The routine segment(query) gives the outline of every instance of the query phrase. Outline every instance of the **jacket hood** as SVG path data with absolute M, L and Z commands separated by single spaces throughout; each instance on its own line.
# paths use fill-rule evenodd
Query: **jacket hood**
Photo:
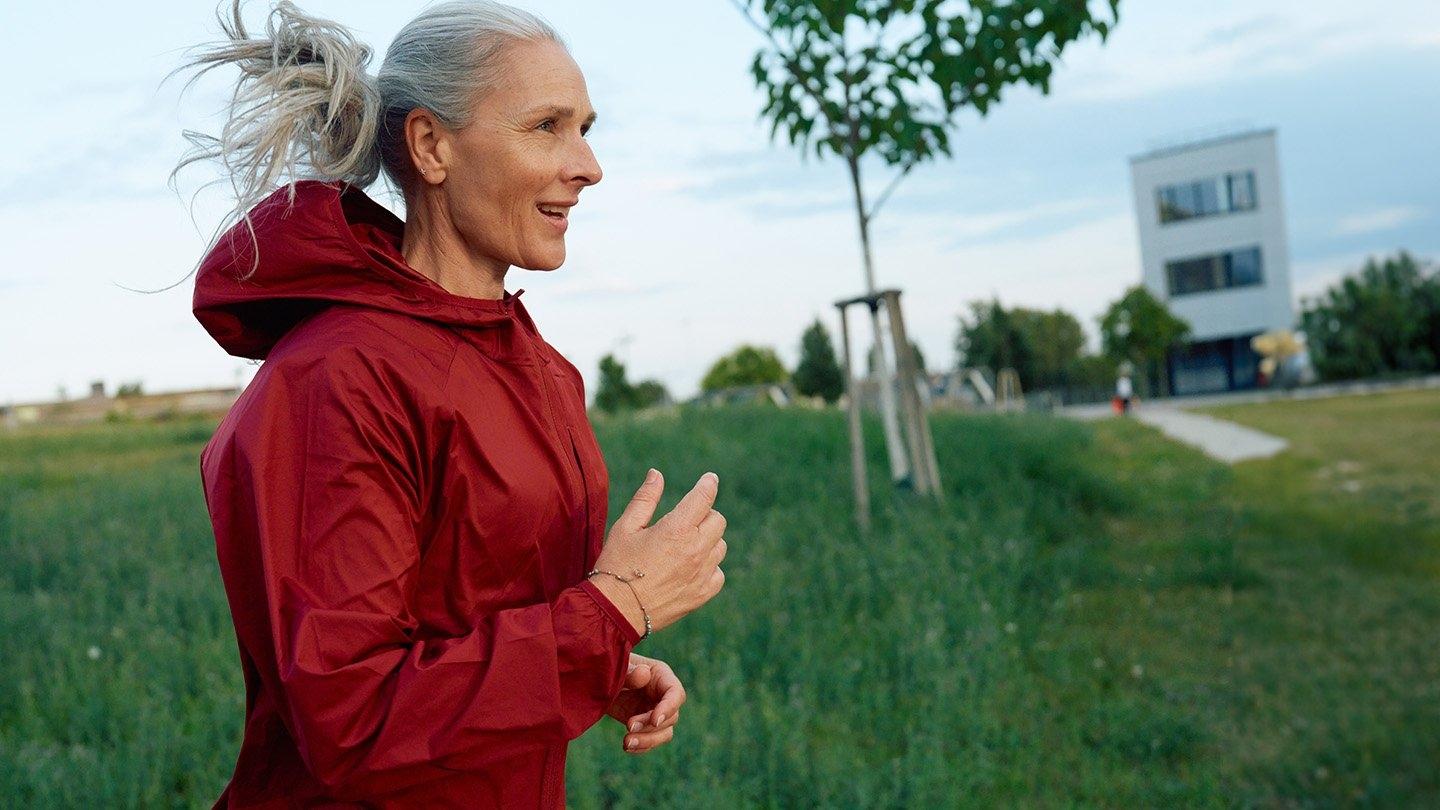
M 254 243 L 243 219 L 227 230 L 205 256 L 197 273 L 191 310 L 208 333 L 231 355 L 263 360 L 278 340 L 306 316 L 334 302 L 394 311 L 455 326 L 482 328 L 501 326 L 518 317 L 533 331 L 534 326 L 519 299 L 523 288 L 500 299 L 482 299 L 455 295 L 407 264 L 401 252 L 404 222 L 357 187 L 342 181 L 299 180 L 281 187 L 250 209 Z M 258 244 L 259 260 L 256 271 L 243 281 L 236 277 L 250 271 Z

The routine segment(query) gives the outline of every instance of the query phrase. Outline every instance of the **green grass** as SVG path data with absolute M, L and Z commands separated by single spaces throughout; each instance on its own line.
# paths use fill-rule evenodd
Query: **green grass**
M 745 407 L 596 421 L 611 473 L 613 518 L 652 464 L 666 472 L 665 512 L 706 468 L 721 475 L 719 507 L 728 517 L 727 587 L 712 603 L 642 644 L 639 651 L 672 662 L 690 692 L 674 742 L 639 758 L 618 751 L 619 725 L 606 718 L 571 747 L 567 786 L 572 807 L 903 806 L 1423 806 L 1440 802 L 1440 598 L 1435 488 L 1440 396 L 1430 394 L 1249 406 L 1224 415 L 1291 438 L 1291 453 L 1227 468 L 1128 420 L 1085 425 L 1035 415 L 931 417 L 947 497 L 943 506 L 886 487 L 878 418 L 866 416 L 876 527 L 864 538 L 853 527 L 844 414 Z M 214 424 L 176 421 L 0 436 L 0 802 L 7 806 L 208 806 L 229 776 L 240 736 L 243 686 L 198 478 L 198 453 Z

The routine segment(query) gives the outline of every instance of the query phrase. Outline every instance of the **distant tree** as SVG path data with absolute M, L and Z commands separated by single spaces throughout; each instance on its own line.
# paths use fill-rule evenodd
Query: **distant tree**
M 632 395 L 630 384 L 625 379 L 626 373 L 624 365 L 608 353 L 599 360 L 600 382 L 593 401 L 597 408 L 608 413 L 614 413 L 630 406 Z
M 1316 372 L 1324 379 L 1360 378 L 1386 373 L 1402 373 L 1434 370 L 1440 357 L 1440 277 L 1431 264 L 1421 262 L 1404 250 L 1392 257 L 1368 258 L 1359 271 L 1346 276 L 1318 296 L 1303 302 L 1300 322 Z
M 791 378 L 798 392 L 806 396 L 820 396 L 828 403 L 835 403 L 844 391 L 845 383 L 841 367 L 837 359 L 829 334 L 819 317 L 804 332 L 801 338 L 799 362 Z
M 970 317 L 961 319 L 956 339 L 956 349 L 962 366 L 986 367 L 996 371 L 1009 367 L 1015 369 L 1023 390 L 1041 389 L 1067 385 L 1072 371 L 1083 352 L 1085 340 L 1082 327 L 1074 316 L 1062 310 L 1047 311 L 1022 307 L 1006 308 L 998 301 L 972 301 Z
M 142 381 L 137 380 L 132 382 L 120 384 L 115 395 L 118 398 L 134 396 L 138 396 L 142 394 Z
M 1151 392 L 1164 392 L 1167 387 L 1163 370 L 1168 352 L 1182 343 L 1191 331 L 1189 323 L 1173 315 L 1165 304 L 1156 298 L 1141 284 L 1129 289 L 1099 317 L 1103 352 L 1117 362 L 1130 361 L 1139 369 L 1143 369 Z
M 1083 328 L 1074 316 L 1062 310 L 1045 311 L 1034 309 L 1016 308 L 1011 310 L 1011 317 L 1018 332 L 1027 346 L 1030 363 L 1019 374 L 1023 387 L 1028 390 L 1063 386 L 1068 384 L 1071 371 L 1082 355 L 1085 343 Z
M 1005 367 L 1027 372 L 1021 375 L 1022 386 L 1026 385 L 1028 373 L 1032 362 L 1032 349 L 1015 318 L 998 300 L 986 301 L 978 300 L 970 302 L 970 315 L 961 317 L 956 335 L 955 346 L 960 368 L 973 367 L 985 367 L 997 372 Z
M 1066 369 L 1064 387 L 1068 389 L 1098 389 L 1113 390 L 1118 371 L 1117 361 L 1104 354 L 1090 354 L 1086 353 L 1076 358 Z
M 652 379 L 646 379 L 636 384 L 633 389 L 633 400 L 637 408 L 644 408 L 662 404 L 670 399 L 668 392 L 660 381 Z
M 625 366 L 608 353 L 599 361 L 600 381 L 594 399 L 595 406 L 601 410 L 610 413 L 636 408 L 642 408 L 661 403 L 668 399 L 668 394 L 661 383 L 655 380 L 647 380 L 634 385 L 627 381 Z
M 771 348 L 742 345 L 734 351 L 716 361 L 701 379 L 701 390 L 707 391 L 736 386 L 785 382 L 788 376 L 784 366 Z

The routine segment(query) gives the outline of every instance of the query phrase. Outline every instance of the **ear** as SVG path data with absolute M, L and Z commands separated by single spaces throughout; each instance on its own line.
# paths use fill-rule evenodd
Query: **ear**
M 441 122 L 427 109 L 416 107 L 407 115 L 404 125 L 404 138 L 415 174 L 420 176 L 420 170 L 425 169 L 424 180 L 437 183 L 443 180 L 448 167 L 449 157 L 448 133 Z

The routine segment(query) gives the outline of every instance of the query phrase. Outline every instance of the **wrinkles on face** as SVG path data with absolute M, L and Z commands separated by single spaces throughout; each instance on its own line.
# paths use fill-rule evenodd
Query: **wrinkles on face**
M 603 173 L 585 137 L 593 111 L 582 73 L 564 48 L 551 42 L 516 43 L 505 51 L 505 78 L 477 103 L 473 125 L 460 132 L 455 144 L 454 167 L 447 177 L 454 185 L 450 207 L 456 226 L 471 252 L 487 257 L 495 268 L 514 266 L 547 270 L 561 266 L 565 258 L 565 235 L 537 208 L 540 203 L 567 203 L 577 199 L 583 188 L 598 183 Z

